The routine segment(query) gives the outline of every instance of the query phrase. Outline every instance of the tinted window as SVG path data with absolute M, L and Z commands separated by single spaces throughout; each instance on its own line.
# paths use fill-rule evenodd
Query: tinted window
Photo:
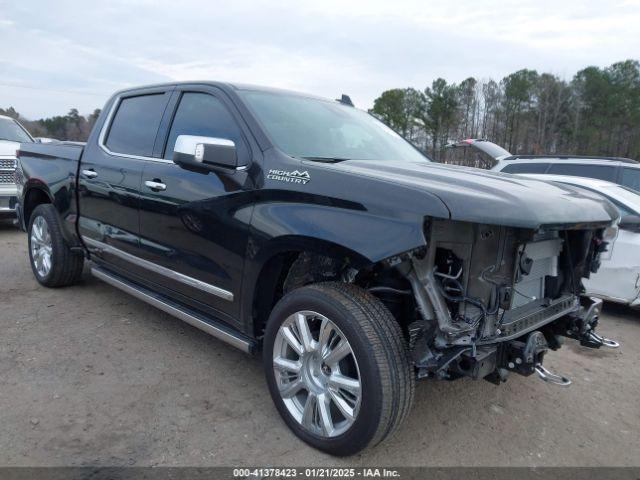
M 166 98 L 164 94 L 153 94 L 141 96 L 125 98 L 121 102 L 111 125 L 106 143 L 107 147 L 113 152 L 151 157 L 158 128 L 166 103 Z
M 511 173 L 533 173 L 540 174 L 545 173 L 549 164 L 547 163 L 511 163 L 501 170 L 502 172 Z
M 214 96 L 203 93 L 184 93 L 174 117 L 165 150 L 165 158 L 172 158 L 176 140 L 179 135 L 193 135 L 227 139 L 235 142 L 239 158 L 246 157 L 246 147 L 242 139 L 240 129 L 231 115 L 222 103 Z
M 621 184 L 634 190 L 640 191 L 640 168 L 634 168 L 624 167 L 622 170 Z
M 548 173 L 552 174 L 577 176 L 604 180 L 611 181 L 615 181 L 615 172 L 616 174 L 615 166 L 579 164 L 570 164 L 553 164 Z

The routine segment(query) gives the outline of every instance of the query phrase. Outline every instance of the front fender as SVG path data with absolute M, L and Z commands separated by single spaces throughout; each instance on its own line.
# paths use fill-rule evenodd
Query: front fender
M 362 210 L 336 207 L 328 205 L 298 204 L 272 202 L 255 205 L 251 224 L 253 233 L 254 251 L 248 254 L 257 258 L 265 256 L 274 245 L 289 237 L 302 237 L 338 245 L 356 253 L 370 262 L 374 263 L 396 254 L 416 248 L 425 244 L 423 228 L 424 216 L 414 216 L 394 217 L 378 215 Z
M 403 215 L 396 218 L 371 213 L 354 204 L 345 204 L 340 207 L 328 204 L 294 203 L 281 201 L 257 202 L 254 208 L 251 223 L 251 231 L 243 277 L 242 316 L 248 333 L 252 331 L 254 301 L 261 294 L 267 294 L 261 288 L 275 288 L 280 267 L 277 259 L 290 252 L 308 251 L 335 257 L 348 258 L 352 266 L 358 269 L 390 257 L 425 245 L 423 226 L 424 217 L 416 215 Z M 263 269 L 266 273 L 272 269 L 264 267 L 274 260 L 276 273 L 271 272 L 268 281 L 262 282 Z

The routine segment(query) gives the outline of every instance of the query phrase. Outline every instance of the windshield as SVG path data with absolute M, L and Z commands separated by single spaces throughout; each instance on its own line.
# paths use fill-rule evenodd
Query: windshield
M 30 143 L 33 141 L 23 128 L 17 123 L 11 119 L 7 118 L 0 118 L 0 140 L 6 140 L 15 142 L 19 142 Z
M 276 146 L 287 154 L 296 157 L 323 160 L 385 160 L 430 161 L 425 156 L 395 132 L 369 114 L 355 108 L 331 101 L 306 97 L 293 94 L 256 91 L 242 91 L 240 93 L 263 126 Z
M 603 186 L 601 192 L 618 203 L 624 204 L 627 210 L 633 210 L 629 214 L 640 215 L 640 195 L 633 190 L 623 186 L 611 186 Z

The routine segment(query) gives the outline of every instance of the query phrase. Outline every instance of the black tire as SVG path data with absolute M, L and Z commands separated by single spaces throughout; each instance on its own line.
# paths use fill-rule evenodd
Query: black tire
M 35 208 L 30 218 L 28 232 L 29 256 L 32 270 L 38 282 L 47 287 L 62 287 L 77 283 L 81 277 L 84 263 L 84 254 L 77 252 L 73 252 L 63 238 L 61 220 L 54 206 L 50 204 L 42 204 Z M 51 242 L 51 266 L 47 273 L 43 274 L 38 271 L 34 258 L 32 244 L 32 235 L 35 221 L 39 218 L 43 219 L 47 226 Z
M 376 298 L 364 290 L 354 285 L 330 282 L 306 286 L 289 293 L 278 302 L 269 318 L 264 338 L 264 367 L 269 389 L 276 407 L 286 423 L 297 436 L 315 448 L 336 456 L 353 455 L 365 448 L 377 445 L 396 431 L 409 412 L 414 394 L 414 373 L 411 367 L 407 344 L 400 327 L 386 307 Z M 280 395 L 273 364 L 274 345 L 278 331 L 285 320 L 295 313 L 301 311 L 311 311 L 327 317 L 343 332 L 357 360 L 361 385 L 361 401 L 359 411 L 353 423 L 345 432 L 333 437 L 319 436 L 305 429 L 291 414 Z

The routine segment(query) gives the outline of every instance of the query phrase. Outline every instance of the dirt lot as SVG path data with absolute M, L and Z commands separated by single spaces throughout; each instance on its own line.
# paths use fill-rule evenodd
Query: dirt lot
M 244 465 L 479 466 L 640 465 L 640 314 L 626 309 L 609 306 L 602 321 L 601 332 L 624 343 L 620 350 L 587 350 L 570 341 L 560 352 L 550 354 L 545 365 L 571 377 L 575 384 L 567 389 L 550 386 L 534 378 L 512 377 L 501 388 L 483 381 L 419 382 L 414 407 L 407 423 L 395 437 L 379 447 L 348 459 L 333 459 L 306 446 L 289 432 L 271 404 L 259 361 L 87 275 L 80 286 L 55 291 L 38 286 L 28 265 L 25 235 L 8 225 L 0 225 L 0 465 L 28 466 L 63 465 L 189 465 L 193 466 Z

